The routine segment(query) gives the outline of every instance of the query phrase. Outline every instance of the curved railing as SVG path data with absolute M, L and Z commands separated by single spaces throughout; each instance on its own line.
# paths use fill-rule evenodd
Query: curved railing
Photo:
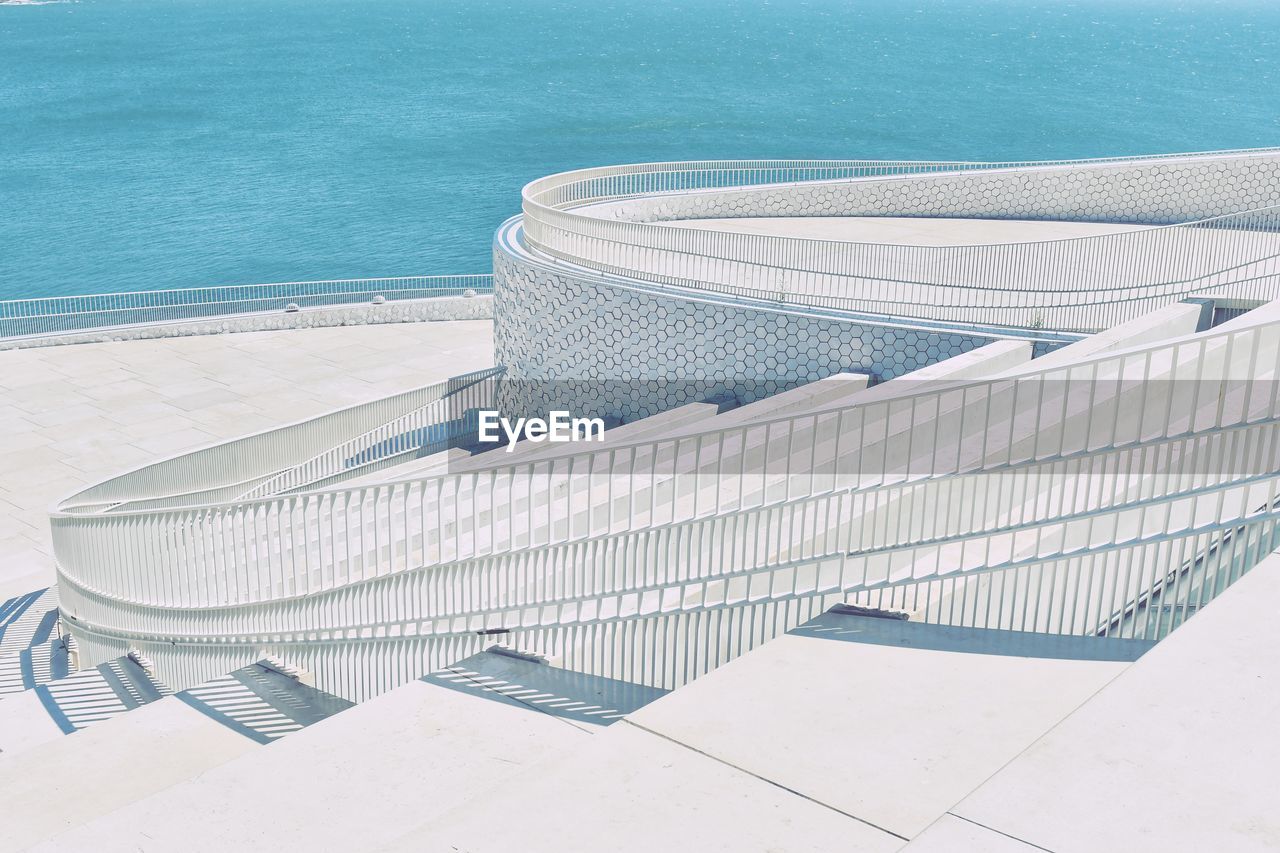
M 326 489 L 270 498 L 129 511 L 55 513 L 52 522 L 65 613 L 88 653 L 107 653 L 127 641 L 154 657 L 176 684 L 198 678 L 253 648 L 283 649 L 319 673 L 341 671 L 329 686 L 347 696 L 379 692 L 392 670 L 368 662 L 384 654 L 399 672 L 476 645 L 493 632 L 534 637 L 581 661 L 597 659 L 606 632 L 638 620 L 671 624 L 755 606 L 803 613 L 815 602 L 926 588 L 925 602 L 990 575 L 1098 586 L 1095 595 L 1069 613 L 1029 592 L 996 623 L 1072 634 L 1104 631 L 1140 590 L 1194 609 L 1250 565 L 1248 557 L 1275 545 L 1280 487 L 1280 325 L 1261 317 L 1253 323 L 1049 369 L 922 390 L 905 381 L 900 394 L 801 415 L 540 460 L 363 487 Z M 1157 637 L 1176 624 L 1176 609 L 1121 619 L 1123 636 Z M 642 676 L 649 682 L 680 680 L 660 654 Z M 1176 567 L 1205 564 L 1207 548 L 1219 555 L 1214 571 Z M 1228 540 L 1245 550 L 1226 556 Z
M 293 305 L 300 309 L 371 304 L 376 298 L 386 302 L 463 295 L 469 291 L 484 295 L 492 292 L 492 277 L 488 274 L 398 277 L 350 280 L 291 282 L 66 296 L 0 301 L 0 339 L 57 335 L 144 324 L 172 323 L 235 315 L 282 311 Z
M 440 423 L 462 435 L 473 426 L 464 414 L 494 401 L 494 370 L 158 463 L 79 493 L 50 517 L 63 613 L 88 662 L 139 648 L 174 686 L 196 683 L 270 651 L 316 673 L 319 686 L 350 698 L 363 698 L 478 650 L 495 637 L 560 656 L 574 668 L 671 688 L 839 600 L 905 607 L 938 622 L 1061 633 L 1159 639 L 1280 543 L 1280 305 L 1267 305 L 1213 330 L 1079 359 L 1065 367 L 1034 361 L 1015 371 L 940 385 L 897 379 L 833 406 L 645 440 L 623 440 L 520 461 L 498 453 L 409 478 L 344 486 L 339 478 L 441 447 Z M 1176 253 L 1158 252 L 1159 273 L 1119 311 L 1121 284 L 1079 302 L 1039 307 L 1119 319 L 1201 285 L 1262 296 L 1274 279 L 1269 211 L 1224 214 L 1190 225 L 1144 228 L 1112 255 L 1086 255 L 1111 270 L 1136 244 L 1166 247 L 1164 234 L 1184 235 Z M 634 198 L 657 203 L 734 191 L 697 185 L 696 170 L 660 170 L 574 179 L 581 189 L 544 187 L 546 211 L 693 239 L 666 225 L 607 221 L 569 206 Z M 748 175 L 726 170 L 705 181 L 760 180 L 765 171 L 778 187 L 806 186 L 793 173 L 763 166 Z M 1119 162 L 1150 170 L 1150 162 L 1271 162 L 1274 152 Z M 1220 232 L 1238 253 L 1204 264 L 1198 239 Z M 628 276 L 669 248 L 632 244 Z M 1032 172 L 956 163 L 950 173 L 1028 176 Z M 760 267 L 770 258 L 747 255 L 705 261 Z M 834 191 L 880 179 L 841 173 Z M 701 275 L 674 285 L 706 289 L 709 276 Z M 1029 310 L 1009 286 L 1007 310 Z M 817 262 L 795 279 L 813 284 Z M 650 179 L 668 188 L 651 198 Z M 1230 187 L 1213 204 L 1231 204 Z M 1052 275 L 1058 261 L 1034 268 Z
M 89 515 L 106 512 L 145 511 L 171 506 L 209 505 L 245 497 L 283 493 L 336 475 L 363 470 L 409 451 L 432 452 L 444 449 L 461 436 L 473 433 L 466 413 L 494 404 L 494 383 L 504 372 L 502 368 L 490 368 L 298 422 L 183 454 L 119 475 L 71 496 L 59 504 L 59 513 Z
M 782 302 L 952 321 L 1095 332 L 1183 296 L 1203 292 L 1262 300 L 1280 295 L 1280 148 L 1231 152 L 1047 162 L 716 161 L 609 167 L 565 173 L 534 181 L 524 188 L 524 240 L 532 250 L 594 270 L 650 282 Z M 797 216 L 808 215 L 945 216 L 1112 221 L 1152 226 L 1122 233 L 1035 242 L 952 246 L 920 246 L 773 236 L 679 226 L 680 219 Z M 1170 182 L 1200 171 L 1199 181 Z M 1098 201 L 1097 184 L 1106 187 L 1107 197 Z

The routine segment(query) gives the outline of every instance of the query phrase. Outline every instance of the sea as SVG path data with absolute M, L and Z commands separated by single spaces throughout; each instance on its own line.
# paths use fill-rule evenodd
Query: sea
M 0 3 L 0 299 L 274 281 L 487 272 L 494 228 L 519 209 L 521 185 L 545 174 L 588 166 L 661 160 L 778 158 L 999 159 L 1064 158 L 1280 145 L 1280 3 L 1273 0 L 569 0 L 30 0 Z

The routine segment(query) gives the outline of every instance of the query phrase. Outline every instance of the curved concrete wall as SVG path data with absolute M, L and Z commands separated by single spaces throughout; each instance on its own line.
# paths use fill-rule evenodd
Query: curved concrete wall
M 512 368 L 510 378 L 535 380 L 713 378 L 742 383 L 763 377 L 787 385 L 855 369 L 890 378 L 982 341 L 1004 336 L 1054 337 L 1046 329 L 1091 333 L 1127 321 L 1194 293 L 1264 301 L 1280 294 L 1280 245 L 1276 238 L 1280 199 L 1280 152 L 1269 150 L 1122 160 L 989 167 L 982 164 L 945 164 L 954 170 L 815 180 L 788 168 L 744 171 L 790 182 L 683 190 L 682 181 L 742 180 L 730 164 L 687 164 L 687 173 L 670 163 L 669 178 L 654 178 L 641 167 L 616 167 L 549 178 L 526 187 L 525 218 L 501 228 L 495 246 L 495 336 L 498 360 Z M 643 224 L 705 218 L 851 216 L 896 216 L 1040 219 L 1147 224 L 1185 223 L 1229 215 L 1205 225 L 1145 229 L 1090 238 L 941 248 L 737 234 Z M 638 414 L 654 407 L 646 390 Z M 692 399 L 688 394 L 660 401 L 669 405 Z
M 498 240 L 494 255 L 495 361 L 507 367 L 503 411 L 536 414 L 557 408 L 634 420 L 694 400 L 730 395 L 744 403 L 841 372 L 863 372 L 885 381 L 1008 335 L 985 334 L 917 323 L 876 322 L 773 307 L 741 301 L 717 301 L 608 283 L 603 277 L 562 265 L 552 266 L 512 248 L 509 241 Z
M 535 253 L 596 272 L 698 292 L 930 321 L 1092 333 L 1124 323 L 1191 294 L 1266 301 L 1280 296 L 1280 205 L 1276 205 L 1277 150 L 1042 164 L 902 163 L 757 161 L 622 166 L 566 173 L 534 182 L 524 189 L 525 244 Z M 1116 221 L 1131 227 L 1086 237 L 963 245 L 889 244 L 679 226 L 700 217 L 808 217 L 861 215 L 881 216 L 1055 219 L 1059 221 Z

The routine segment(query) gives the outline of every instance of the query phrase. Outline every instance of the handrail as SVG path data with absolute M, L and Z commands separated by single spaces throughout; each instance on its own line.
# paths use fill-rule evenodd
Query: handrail
M 182 454 L 121 474 L 60 501 L 57 512 L 73 514 L 148 512 L 161 508 L 203 503 L 211 507 L 247 494 L 268 495 L 290 488 L 330 465 L 345 452 L 359 453 L 375 440 L 391 441 L 404 450 L 404 434 L 395 427 L 420 428 L 446 423 L 458 414 L 488 401 L 493 380 L 504 373 L 503 367 L 482 370 L 268 430 Z M 446 442 L 459 434 L 458 430 L 447 430 Z
M 684 676 L 661 669 L 678 657 L 676 634 L 721 637 L 719 615 L 751 609 L 774 627 L 829 600 L 926 590 L 930 601 L 976 602 L 984 584 L 1008 577 L 1019 591 L 1020 625 L 1061 633 L 1088 633 L 1151 586 L 1156 566 L 1185 564 L 1203 552 L 1216 562 L 1191 588 L 1177 578 L 1158 598 L 1187 610 L 1211 598 L 1280 541 L 1280 303 L 1206 331 L 1085 356 L 1059 367 L 1037 365 L 936 385 L 906 381 L 809 410 L 620 441 L 520 461 L 499 453 L 483 464 L 343 485 L 347 472 L 400 459 L 415 442 L 434 443 L 439 433 L 419 424 L 457 423 L 458 407 L 437 406 L 449 389 L 414 392 L 142 468 L 71 497 L 50 514 L 65 615 L 91 658 L 135 642 L 184 684 L 262 648 L 287 648 L 344 696 L 373 696 L 424 663 L 459 657 L 495 629 L 587 661 L 622 656 L 622 622 L 646 648 L 640 681 L 670 685 L 716 664 L 683 654 Z M 1020 302 L 1018 283 L 1054 274 L 1062 257 L 1025 243 L 1005 267 L 988 269 L 1003 301 L 978 308 L 1056 311 L 1051 320 L 1115 321 L 1189 291 L 1269 294 L 1277 277 L 1273 208 L 1216 214 L 1197 224 L 1139 229 L 1129 243 L 1082 239 L 1045 245 L 1108 248 L 1096 260 L 1117 274 L 1050 304 L 1044 292 Z M 821 297 L 887 304 L 904 285 L 807 256 L 804 242 L 730 241 L 732 250 L 703 257 L 696 276 L 674 265 L 697 251 L 690 229 L 602 219 L 542 201 L 537 215 L 577 217 L 551 236 L 585 265 L 637 279 L 668 277 L 675 286 L 752 288 L 765 269 L 791 272 L 799 301 Z M 751 172 L 594 174 L 565 189 L 559 205 L 603 198 L 635 198 L 661 205 L 696 182 L 795 177 L 774 163 Z M 670 243 L 606 257 L 589 229 L 633 226 Z M 980 291 L 941 274 L 906 283 L 936 288 L 939 305 L 969 312 Z M 1116 630 L 1122 635 L 1157 639 L 1177 623 L 1162 610 L 1147 607 Z M 1061 578 L 1088 596 L 1041 617 L 1040 580 Z M 1275 152 L 1119 161 L 1125 163 L 1235 162 L 1243 155 L 1271 169 Z M 1142 279 L 1122 265 L 1135 244 L 1152 250 Z M 1206 264 L 1196 240 L 1223 233 L 1232 239 Z M 485 401 L 501 369 L 468 380 Z M 968 259 L 957 250 L 946 274 L 992 261 Z
M 1253 195 L 1265 203 L 1233 207 L 1228 203 L 1212 215 L 1175 218 L 1166 209 L 1143 210 L 1140 198 L 1124 221 L 1147 226 L 1122 233 L 1015 243 L 927 246 L 762 235 L 680 226 L 679 219 L 779 215 L 778 204 L 795 201 L 787 214 L 839 215 L 839 194 L 824 207 L 812 199 L 819 193 L 836 194 L 874 185 L 882 195 L 904 181 L 997 180 L 1071 176 L 1080 167 L 1137 173 L 1190 167 L 1233 168 L 1242 163 L 1271 167 L 1280 162 L 1280 148 L 1182 155 L 1162 155 L 1088 160 L 996 163 L 883 161 L 712 161 L 607 167 L 569 172 L 530 182 L 523 193 L 525 243 L 533 250 L 593 270 L 666 285 L 823 308 L 883 311 L 890 305 L 902 306 L 895 314 L 931 319 L 1084 332 L 1100 330 L 1188 292 L 1220 291 L 1227 295 L 1269 298 L 1280 294 L 1275 261 L 1280 255 L 1280 189 L 1260 189 Z M 881 199 L 874 215 L 901 216 L 949 215 L 924 206 L 913 189 L 896 208 Z M 1008 216 L 978 207 L 949 214 Z M 943 188 L 937 192 L 950 206 L 961 193 Z M 1019 197 L 1035 200 L 1037 189 L 1022 189 Z M 1232 270 L 1244 270 L 1248 284 L 1231 277 Z
M 549 478 L 561 471 L 596 471 L 598 457 L 656 460 L 663 457 L 664 450 L 681 445 L 726 447 L 730 437 L 751 433 L 788 435 L 801 430 L 817 419 L 853 416 L 865 419 L 869 404 L 847 403 L 809 409 L 800 414 L 764 416 L 731 428 L 688 428 L 673 438 L 640 438 L 611 443 L 607 451 L 594 451 L 588 443 L 583 449 L 525 461 L 506 462 L 501 454 L 495 455 L 493 465 L 480 471 L 486 476 L 514 479 L 540 471 Z M 876 400 L 874 406 L 888 413 L 900 405 L 928 408 L 923 401 L 935 401 L 969 390 L 981 397 L 1021 385 L 1034 389 L 1046 382 L 1046 377 L 1067 376 L 1087 371 L 1100 375 L 1124 363 L 1152 363 L 1172 352 L 1213 348 L 1244 349 L 1233 341 L 1266 335 L 1269 342 L 1273 323 L 1264 317 L 1238 325 L 1230 331 L 1206 332 L 1187 340 L 1163 341 L 1126 349 L 1119 355 L 1104 352 L 1079 361 L 1071 367 L 1056 367 L 1044 373 L 1033 359 L 1024 370 L 997 378 L 956 381 L 941 389 L 918 390 Z M 468 468 L 466 473 L 441 473 L 425 477 L 391 478 L 380 484 L 360 487 L 359 491 L 390 491 L 431 481 L 448 481 L 455 484 L 474 479 L 478 472 Z M 223 508 L 253 511 L 285 499 L 269 495 L 219 503 L 194 503 L 170 507 L 173 512 L 197 512 Z M 1276 369 L 1254 354 L 1249 364 L 1259 367 L 1258 385 L 1272 385 L 1270 406 L 1280 406 L 1280 377 L 1273 383 L 1262 377 L 1261 368 Z M 54 511 L 55 518 L 80 503 L 92 503 L 99 485 L 63 500 Z M 240 439 L 172 458 L 156 465 L 177 465 L 206 453 L 216 453 L 246 440 Z M 350 410 L 345 410 L 260 434 L 264 436 L 325 422 Z M 476 379 L 501 375 L 506 369 L 499 367 L 451 379 L 447 382 L 470 384 Z M 331 498 L 348 492 L 340 486 L 297 493 L 299 497 Z M 884 470 L 881 475 L 886 482 L 905 476 L 908 472 Z M 149 466 L 106 482 L 111 484 L 157 467 Z M 1249 373 L 1243 371 L 1237 381 L 1252 383 Z M 146 509 L 116 514 L 122 516 L 146 514 Z M 668 457 L 666 471 L 668 476 L 676 460 Z M 662 477 L 661 467 L 650 473 Z M 857 456 L 857 446 L 846 450 Z M 961 467 L 945 473 L 961 473 Z M 613 463 L 604 468 L 613 471 Z
M 484 295 L 492 292 L 491 274 L 393 277 L 286 282 L 47 297 L 0 301 L 0 340 L 58 335 L 142 324 L 171 323 L 269 311 L 283 311 L 292 304 L 300 309 L 370 304 L 376 298 L 391 302 L 446 296 L 461 296 L 470 291 Z
M 1280 488 L 1276 460 L 1258 450 L 1280 446 L 1280 327 L 1265 314 L 1231 328 L 1086 358 L 1066 368 L 1028 369 L 1008 378 L 964 380 L 951 387 L 925 390 L 906 382 L 898 395 L 746 424 L 534 461 L 343 489 L 337 488 L 207 506 L 90 515 L 55 513 L 52 522 L 61 580 L 81 631 L 103 637 L 125 633 L 154 644 L 167 634 L 197 650 L 223 636 L 320 636 L 455 637 L 489 627 L 579 625 L 652 599 L 677 613 L 715 605 L 714 586 L 760 576 L 769 601 L 786 601 L 812 588 L 799 572 L 806 566 L 840 566 L 823 588 L 844 594 L 1000 572 L 1024 572 L 1066 561 L 1102 560 L 1128 549 L 1165 549 L 1223 538 L 1243 525 L 1263 525 L 1270 544 L 1280 515 L 1254 510 Z M 967 501 L 946 514 L 919 509 L 946 505 L 946 494 L 966 494 L 964 482 L 1015 474 L 1027 478 L 1018 488 L 993 491 L 983 507 Z M 805 529 L 802 519 L 836 519 L 835 527 L 758 550 L 766 530 Z M 1109 477 L 1107 489 L 1075 491 L 1071 507 L 1033 497 L 1099 476 Z M 1077 627 L 1090 630 L 1124 597 L 1115 585 L 1105 600 L 1097 596 Z M 1153 615 L 1133 636 L 1157 636 L 1172 624 Z M 528 574 L 537 567 L 564 572 L 552 587 Z M 1117 539 L 1104 532 L 1124 516 L 1135 534 Z M 333 612 L 321 627 L 308 621 L 315 612 Z M 754 580 L 730 596 L 736 601 L 756 586 Z M 1174 466 L 1153 471 L 1142 459 Z
M 424 455 L 445 451 L 459 439 L 473 437 L 476 431 L 474 414 L 480 407 L 494 405 L 495 383 L 506 371 L 500 367 L 449 380 L 447 392 L 418 409 L 339 444 L 287 470 L 278 472 L 235 497 L 236 502 L 302 490 L 319 482 L 370 470 L 373 466 L 411 451 Z

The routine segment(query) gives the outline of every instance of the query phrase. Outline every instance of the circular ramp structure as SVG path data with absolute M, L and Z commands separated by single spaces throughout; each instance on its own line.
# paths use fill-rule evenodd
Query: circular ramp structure
M 318 688 L 357 702 L 502 642 L 551 656 L 571 671 L 672 689 L 841 603 L 901 612 L 930 624 L 1158 641 L 1279 546 L 1280 151 L 1268 150 L 1050 163 L 777 162 L 652 164 L 568 172 L 526 186 L 522 214 L 500 227 L 493 247 L 497 368 L 151 465 L 69 497 L 52 513 L 62 619 L 88 665 L 139 651 L 167 684 L 182 690 L 270 655 L 313 673 Z M 475 452 L 475 412 L 548 412 L 553 406 L 610 422 L 601 442 Z

